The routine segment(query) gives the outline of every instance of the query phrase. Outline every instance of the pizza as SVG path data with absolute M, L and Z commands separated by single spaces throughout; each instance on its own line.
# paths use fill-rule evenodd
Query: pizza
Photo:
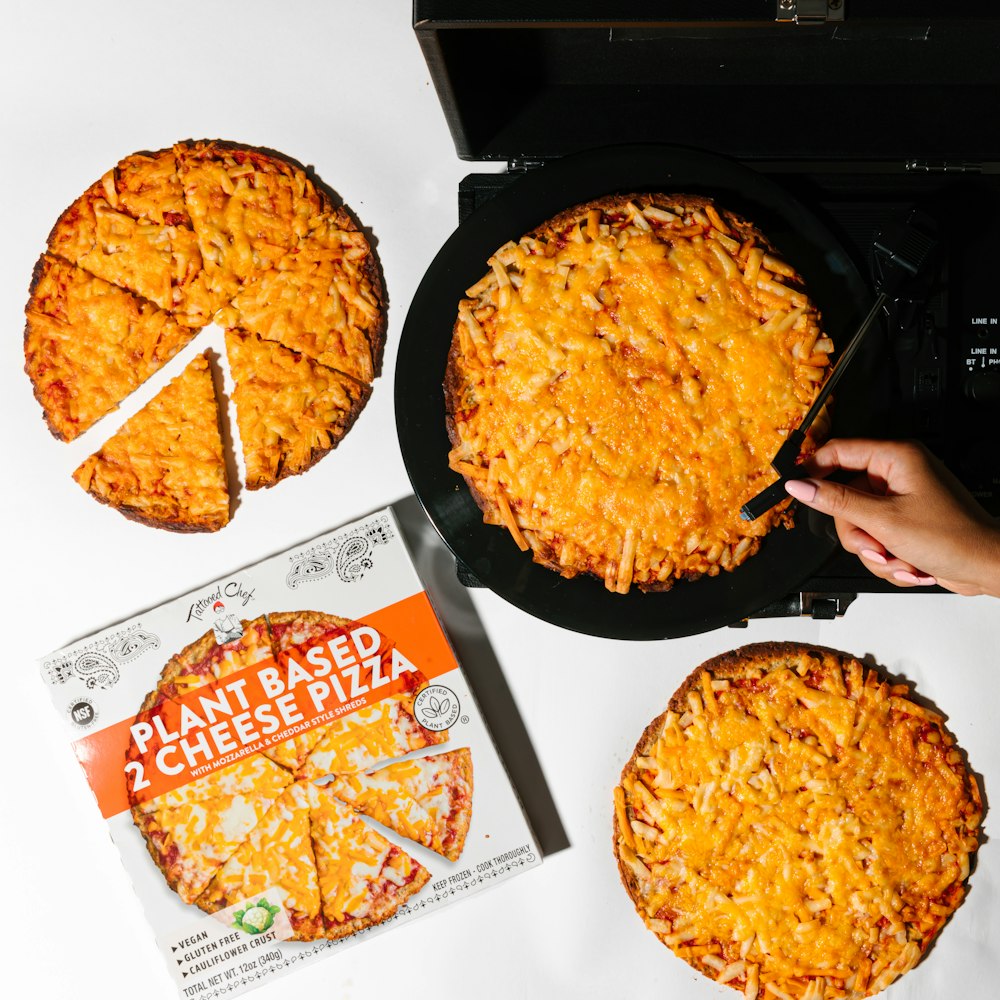
M 184 532 L 217 530 L 229 520 L 229 495 L 214 383 L 206 355 L 197 355 L 185 369 L 72 473 L 77 483 L 97 500 L 142 523 Z
M 471 805 L 472 775 L 471 753 L 467 747 L 456 750 L 395 762 L 369 773 L 360 772 L 336 776 L 328 787 L 340 799 L 384 825 L 453 861 L 457 860 L 463 850 Z
M 488 271 L 458 306 L 444 382 L 451 469 L 463 476 L 487 524 L 502 526 L 535 561 L 568 577 L 592 573 L 612 592 L 669 589 L 676 581 L 732 570 L 754 554 L 772 526 L 789 523 L 788 500 L 755 522 L 742 521 L 739 508 L 775 477 L 769 463 L 790 430 L 798 426 L 824 378 L 833 344 L 820 328 L 820 316 L 797 273 L 754 226 L 705 198 L 686 195 L 611 196 L 570 209 L 492 255 Z
M 413 697 L 427 682 L 416 669 L 381 701 L 300 731 L 149 799 L 141 796 L 132 782 L 127 789 L 133 821 L 168 885 L 184 901 L 211 913 L 265 895 L 270 903 L 285 908 L 296 940 L 339 939 L 389 918 L 430 880 L 430 872 L 411 853 L 369 824 L 365 815 L 383 823 L 400 837 L 455 861 L 461 856 L 471 819 L 473 784 L 472 756 L 467 748 L 419 757 L 412 754 L 447 741 L 449 733 L 424 730 L 413 715 Z M 146 697 L 133 724 L 151 723 L 155 714 L 166 731 L 177 729 L 183 716 L 182 699 L 218 681 L 236 682 L 245 668 L 267 666 L 285 683 L 312 650 L 344 650 L 350 642 L 367 653 L 355 679 L 363 687 L 390 675 L 395 646 L 391 639 L 365 623 L 315 611 L 277 612 L 240 622 L 241 635 L 221 644 L 212 629 L 167 660 L 155 690 Z M 133 740 L 126 755 L 126 772 L 145 759 Z
M 44 254 L 37 264 L 26 314 L 25 351 L 27 370 L 46 421 L 53 435 L 67 442 L 76 438 L 118 405 L 189 342 L 194 332 L 154 305 L 51 254 Z M 90 373 L 100 370 L 101 379 L 91 378 Z
M 246 471 L 246 484 L 249 489 L 269 487 L 286 477 L 304 472 L 335 447 L 350 429 L 371 393 L 369 386 L 340 371 L 326 366 L 277 342 L 263 339 L 255 334 L 233 329 L 226 332 L 226 350 L 233 379 L 239 431 Z
M 304 168 L 281 154 L 219 141 L 181 142 L 169 149 L 129 155 L 92 185 L 59 216 L 35 270 L 26 310 L 25 366 L 51 434 L 67 442 L 85 432 L 181 350 L 200 329 L 213 321 L 227 330 L 227 347 L 237 387 L 234 398 L 247 469 L 247 486 L 255 489 L 305 471 L 335 448 L 360 414 L 380 373 L 386 331 L 384 295 L 376 257 L 353 219 Z M 187 519 L 152 518 L 142 522 L 168 528 Z M 196 515 L 206 530 L 218 530 L 229 518 L 208 522 Z M 139 474 L 135 483 L 141 492 L 154 485 Z
M 745 997 L 860 998 L 879 992 L 919 962 L 962 899 L 977 845 L 982 805 L 976 781 L 938 714 L 915 700 L 907 684 L 894 683 L 847 654 L 789 643 L 762 643 L 716 657 L 695 670 L 643 734 L 614 791 L 614 845 L 622 881 L 647 928 L 698 971 L 743 992 Z

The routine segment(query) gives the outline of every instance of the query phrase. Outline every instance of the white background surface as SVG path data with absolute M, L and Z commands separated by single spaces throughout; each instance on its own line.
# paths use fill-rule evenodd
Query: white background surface
M 392 388 L 396 346 L 409 301 L 424 269 L 456 223 L 456 183 L 474 167 L 458 160 L 411 27 L 409 3 L 261 2 L 84 3 L 50 0 L 4 5 L 0 105 L 3 237 L 0 241 L 0 309 L 4 330 L 0 378 L 4 466 L 0 521 L 4 528 L 5 691 L 0 710 L 3 786 L 2 986 L 44 997 L 170 997 L 173 991 L 140 910 L 41 684 L 33 661 L 58 646 L 410 493 L 393 432 Z M 363 416 L 339 449 L 308 474 L 256 495 L 244 492 L 232 523 L 217 535 L 185 537 L 142 528 L 91 501 L 70 478 L 70 471 L 200 350 L 222 347 L 219 331 L 209 330 L 114 414 L 70 446 L 54 441 L 45 429 L 22 368 L 22 312 L 32 267 L 59 212 L 123 155 L 184 139 L 218 136 L 276 148 L 314 167 L 375 234 L 391 301 L 385 371 Z M 642 730 L 690 669 L 707 657 L 748 640 L 794 639 L 835 645 L 907 675 L 945 714 L 989 793 L 1000 768 L 998 657 L 1000 602 L 942 596 L 861 597 L 839 622 L 774 621 L 672 642 L 633 644 L 581 637 L 532 620 L 487 592 L 466 593 L 453 584 L 450 562 L 411 504 L 403 507 L 422 570 L 474 682 L 502 714 L 496 720 L 510 755 L 524 756 L 524 735 L 509 713 L 516 705 L 570 846 L 551 855 L 538 871 L 258 990 L 259 1000 L 300 993 L 346 1000 L 432 993 L 439 998 L 671 996 L 696 1000 L 737 995 L 704 981 L 645 932 L 619 884 L 610 849 L 610 789 Z M 968 901 L 946 929 L 931 957 L 889 992 L 894 999 L 987 995 L 988 942 L 1000 940 L 1000 889 L 996 841 L 984 845 Z

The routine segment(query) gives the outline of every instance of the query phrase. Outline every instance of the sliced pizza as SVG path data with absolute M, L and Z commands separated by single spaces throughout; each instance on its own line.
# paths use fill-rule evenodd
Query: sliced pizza
M 350 809 L 331 795 L 327 789 L 310 784 L 304 786 L 309 798 L 309 821 L 318 874 L 325 928 L 324 936 L 331 939 L 342 938 L 387 919 L 429 880 L 429 872 L 415 860 L 368 825 Z
M 201 251 L 184 206 L 172 150 L 154 154 L 129 156 L 86 191 L 59 218 L 49 237 L 49 250 L 103 279 L 135 293 L 174 313 L 179 322 L 199 327 L 209 323 L 215 311 L 229 300 L 225 289 L 212 289 L 203 273 Z
M 249 489 L 269 487 L 286 477 L 304 472 L 335 448 L 351 427 L 370 395 L 370 387 L 279 344 L 234 329 L 226 332 L 226 349 L 235 385 L 234 397 L 246 471 L 246 484 Z
M 278 797 L 261 822 L 255 826 L 249 836 L 219 870 L 206 889 L 194 902 L 206 912 L 212 913 L 240 902 L 266 897 L 271 904 L 281 905 L 290 919 L 296 940 L 310 940 L 324 936 L 324 923 L 310 823 L 309 789 L 298 783 L 290 786 Z
M 198 355 L 182 372 L 73 473 L 74 479 L 98 501 L 110 505 L 125 516 L 142 523 L 178 531 L 214 531 L 224 526 L 229 520 L 229 500 L 217 402 L 211 372 L 205 355 Z
M 310 220 L 323 211 L 324 199 L 302 168 L 275 153 L 240 148 L 232 144 L 216 141 L 177 144 L 175 151 L 186 204 L 199 244 L 206 269 L 223 280 L 229 275 L 240 283 L 262 269 L 270 268 L 308 232 Z
M 394 762 L 373 772 L 338 775 L 326 786 L 330 793 L 401 835 L 422 845 L 452 861 L 458 860 L 463 849 L 471 818 L 473 782 L 472 757 L 468 747 L 457 750 Z
M 147 813 L 184 807 L 191 803 L 230 797 L 257 795 L 273 798 L 293 782 L 293 775 L 261 754 L 251 754 L 229 765 L 196 778 L 188 783 L 145 801 L 137 801 L 134 792 L 130 790 L 133 813 Z M 129 753 L 129 759 L 139 759 L 132 743 Z M 169 729 L 171 721 L 168 717 L 165 721 L 165 728 Z M 149 717 L 141 712 L 136 721 Z
M 220 317 L 227 326 L 240 326 L 367 383 L 378 371 L 384 336 L 384 312 L 382 308 L 379 277 L 369 245 L 344 210 L 313 220 L 308 235 L 290 252 L 274 262 L 273 268 L 255 273 Z
M 30 298 L 26 307 L 25 368 L 53 436 L 71 441 L 116 407 L 120 402 L 175 355 L 190 340 L 194 332 L 151 303 L 51 254 L 43 254 L 36 266 Z
M 448 737 L 447 731 L 437 732 L 426 729 L 417 722 L 413 712 L 413 700 L 423 681 L 410 676 L 405 690 L 360 709 L 329 724 L 298 773 L 300 777 L 315 779 L 331 774 L 346 773 L 372 768 L 384 761 L 403 756 L 412 751 L 445 742 Z
M 288 654 L 293 652 L 303 654 L 310 648 L 323 642 L 336 641 L 338 637 L 346 634 L 359 624 L 353 621 L 324 613 L 306 611 L 302 612 L 281 612 L 268 615 L 275 657 L 281 669 L 287 669 Z M 266 748 L 263 752 L 276 762 L 295 771 L 301 767 L 311 751 L 326 732 L 328 724 L 320 724 L 302 732 L 277 745 Z
M 162 872 L 168 884 L 187 903 L 193 902 L 264 817 L 285 786 L 275 783 L 273 787 L 241 794 L 223 795 L 201 800 L 188 800 L 179 805 L 150 811 L 137 810 L 132 815 L 143 837 L 153 861 Z

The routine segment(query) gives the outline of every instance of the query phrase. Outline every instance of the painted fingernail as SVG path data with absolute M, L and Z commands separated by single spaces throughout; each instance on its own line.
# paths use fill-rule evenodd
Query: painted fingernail
M 916 585 L 928 586 L 936 584 L 936 578 L 932 576 L 924 574 L 916 574 L 908 571 L 900 570 L 893 573 L 893 577 L 898 581 Z
M 881 565 L 886 565 L 888 561 L 885 555 L 873 549 L 862 549 L 859 554 L 865 559 L 871 562 Z
M 816 484 L 808 480 L 790 480 L 785 483 L 785 490 L 791 496 L 807 503 L 812 501 L 815 497 L 817 492 L 817 488 Z

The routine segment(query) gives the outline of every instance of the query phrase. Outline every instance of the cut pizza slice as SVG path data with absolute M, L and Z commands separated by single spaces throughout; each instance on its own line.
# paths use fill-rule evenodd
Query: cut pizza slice
M 192 803 L 218 798 L 257 795 L 274 798 L 294 781 L 290 773 L 261 754 L 252 754 L 229 765 L 196 778 L 186 784 L 144 801 L 138 801 L 130 786 L 129 792 L 134 816 L 138 813 L 150 813 L 183 807 Z M 132 742 L 126 759 L 137 761 L 140 757 Z M 174 719 L 167 715 L 160 714 L 166 730 L 171 729 Z M 149 718 L 149 713 L 140 713 L 135 722 Z
M 365 383 L 370 382 L 378 370 L 384 338 L 384 321 L 378 272 L 368 243 L 343 210 L 314 219 L 309 232 L 293 251 L 276 260 L 273 268 L 253 274 L 220 317 L 225 326 L 239 326 L 285 346 Z
M 183 205 L 183 195 L 171 150 L 128 157 L 94 184 L 61 215 L 49 236 L 49 250 L 119 287 L 127 289 L 173 313 L 178 320 L 188 326 L 204 326 L 231 295 L 235 287 L 211 289 L 203 272 L 200 246 Z
M 298 772 L 300 777 L 315 779 L 331 774 L 343 774 L 366 770 L 415 750 L 446 742 L 448 738 L 447 731 L 435 732 L 422 727 L 414 716 L 413 703 L 416 694 L 425 683 L 421 676 L 407 675 L 404 689 L 330 723 Z
M 36 266 L 30 298 L 26 306 L 25 367 L 52 434 L 70 442 L 105 415 L 117 408 L 120 402 L 175 355 L 192 338 L 194 331 L 177 323 L 169 314 L 144 300 L 50 254 L 43 254 Z
M 275 613 L 268 615 L 274 653 L 280 669 L 287 670 L 288 653 L 304 655 L 311 647 L 336 640 L 358 626 L 356 622 L 325 613 L 304 611 Z M 264 753 L 277 763 L 296 771 L 302 766 L 311 751 L 327 730 L 329 724 L 320 724 L 298 734 L 279 744 L 264 749 Z
M 324 936 L 331 939 L 345 937 L 390 918 L 408 898 L 418 891 L 430 878 L 429 872 L 415 860 L 368 825 L 356 814 L 322 787 L 306 785 L 310 806 L 309 821 L 318 874 L 325 929 Z
M 149 525 L 180 531 L 215 531 L 229 521 L 229 500 L 216 394 L 206 355 L 197 355 L 182 372 L 73 473 L 74 479 L 98 501 L 108 504 L 130 519 Z
M 246 484 L 249 489 L 268 487 L 286 477 L 304 472 L 335 448 L 351 427 L 370 395 L 370 388 L 345 375 L 281 345 L 237 330 L 226 332 L 226 348 L 235 385 L 234 397 L 246 471 Z
M 471 819 L 473 778 L 471 753 L 467 747 L 457 750 L 394 762 L 373 772 L 336 776 L 326 787 L 333 795 L 396 832 L 453 861 L 461 856 Z
M 282 906 L 289 918 L 297 940 L 310 940 L 324 936 L 324 921 L 321 906 L 320 887 L 310 828 L 310 791 L 299 782 L 284 790 L 249 836 L 219 870 L 205 890 L 194 902 L 209 914 L 244 901 L 256 900 L 265 895 L 270 903 Z
M 168 884 L 186 902 L 193 902 L 261 821 L 286 786 L 275 784 L 271 788 L 263 784 L 259 790 L 204 799 L 191 799 L 180 805 L 148 811 L 133 810 L 133 819 L 144 839 L 153 861 L 162 872 Z
M 175 151 L 187 209 L 197 236 L 206 270 L 218 276 L 232 275 L 240 282 L 269 267 L 295 246 L 308 231 L 310 220 L 322 212 L 325 200 L 303 169 L 280 156 L 216 141 L 176 145 Z

